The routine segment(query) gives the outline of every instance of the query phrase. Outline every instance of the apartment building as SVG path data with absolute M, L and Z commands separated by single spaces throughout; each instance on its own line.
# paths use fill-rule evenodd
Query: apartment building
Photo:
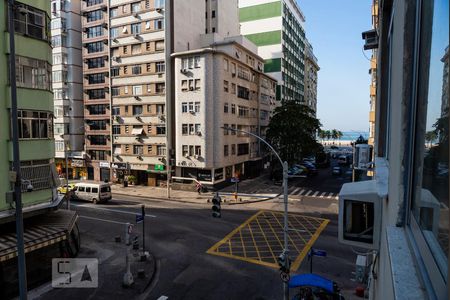
M 8 16 L 8 1 L 0 1 L 0 31 L 3 37 L 0 47 L 0 91 L 1 95 L 0 114 L 0 211 L 6 211 L 15 208 L 11 198 L 7 199 L 7 192 L 13 189 L 9 173 L 13 161 L 11 127 L 11 92 L 9 74 L 9 57 L 10 51 L 9 40 L 8 17 L 14 17 L 15 33 L 15 59 L 18 108 L 18 127 L 21 168 L 21 174 L 24 181 L 22 193 L 23 206 L 47 206 L 57 199 L 56 187 L 59 182 L 56 172 L 54 158 L 55 152 L 53 134 L 53 100 L 51 80 L 52 72 L 51 62 L 52 58 L 50 43 L 50 2 L 46 0 L 24 0 L 15 2 L 14 15 Z M 27 191 L 28 182 L 32 184 L 33 192 Z M 11 212 L 6 213 L 11 217 Z
M 264 59 L 264 72 L 278 80 L 277 95 L 277 99 L 284 101 L 296 101 L 299 103 L 306 104 L 305 95 L 305 62 L 306 40 L 304 26 L 305 18 L 296 1 L 292 0 L 264 0 L 260 1 L 248 0 L 239 0 L 241 33 L 258 47 L 258 55 Z
M 309 107 L 316 113 L 317 111 L 317 92 L 318 76 L 318 72 L 320 69 L 316 56 L 314 55 L 312 46 L 307 40 L 306 44 L 305 59 L 305 99 L 304 103 Z
M 207 185 L 217 185 L 234 177 L 257 176 L 262 168 L 262 155 L 258 139 L 241 132 L 222 129 L 228 127 L 253 133 L 259 135 L 264 135 L 272 108 L 275 104 L 276 90 L 276 80 L 263 73 L 263 59 L 256 55 L 256 47 L 241 36 L 217 40 L 207 47 L 175 54 L 175 84 L 176 152 L 176 175 L 185 178 L 193 178 Z
M 83 93 L 85 126 L 84 124 L 85 138 L 85 148 L 86 152 L 85 159 L 87 178 L 93 180 L 111 180 L 110 164 L 112 143 L 110 135 L 111 133 L 111 99 L 110 95 L 109 72 L 110 49 L 109 48 L 109 4 L 107 0 L 87 0 L 81 2 L 82 22 L 82 48 L 83 66 Z
M 82 71 L 81 14 L 81 0 L 51 0 L 51 37 L 53 60 L 52 71 L 53 79 L 52 84 L 54 100 L 54 129 L 56 165 L 58 173 L 62 176 L 65 172 L 65 157 L 68 156 L 68 179 L 75 179 L 86 178 L 86 174 L 84 166 L 84 115 Z
M 339 238 L 346 243 L 367 249 L 368 266 L 367 275 L 367 287 L 369 299 L 449 299 L 448 269 L 449 265 L 449 179 L 448 175 L 449 159 L 448 80 L 449 14 L 449 0 L 432 1 L 378 0 L 378 26 L 374 35 L 366 36 L 366 43 L 376 47 L 377 72 L 376 77 L 375 138 L 374 143 L 375 167 L 373 180 L 345 184 L 340 192 Z M 429 133 L 436 137 L 429 140 Z

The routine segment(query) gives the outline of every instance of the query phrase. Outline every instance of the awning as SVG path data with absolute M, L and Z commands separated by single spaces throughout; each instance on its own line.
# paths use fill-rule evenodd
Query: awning
M 25 254 L 51 245 L 67 239 L 68 235 L 72 230 L 78 217 L 76 211 L 60 210 L 29 218 L 24 220 L 24 238 Z M 11 227 L 10 224 L 5 224 L 0 227 L 0 250 L 0 262 L 11 259 L 17 256 L 17 240 L 14 226 Z
M 162 174 L 166 175 L 167 174 L 167 170 L 151 170 L 147 169 L 146 171 L 147 173 Z
M 144 132 L 143 128 L 133 128 L 132 130 L 132 134 L 135 135 L 142 135 Z

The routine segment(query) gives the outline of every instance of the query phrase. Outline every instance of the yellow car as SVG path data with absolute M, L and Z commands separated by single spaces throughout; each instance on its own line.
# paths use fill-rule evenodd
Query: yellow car
M 57 190 L 58 192 L 62 194 L 66 194 L 66 185 L 63 185 L 57 188 Z M 68 190 L 71 191 L 75 188 L 75 184 L 71 183 L 69 183 L 68 186 Z

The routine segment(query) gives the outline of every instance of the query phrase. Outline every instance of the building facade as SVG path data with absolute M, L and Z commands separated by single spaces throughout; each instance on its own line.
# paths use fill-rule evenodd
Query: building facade
M 61 175 L 65 174 L 65 156 L 68 155 L 68 163 L 69 179 L 77 179 L 86 178 L 87 175 L 84 168 L 84 116 L 82 70 L 81 15 L 80 6 L 82 1 L 76 0 L 53 0 L 51 3 L 51 36 L 53 60 L 52 71 L 53 79 L 52 83 L 54 100 L 54 130 L 56 165 L 58 173 Z
M 16 2 L 13 16 L 8 16 L 8 1 L 0 1 L 0 31 L 3 37 L 2 41 L 9 41 L 8 17 L 14 17 L 15 32 L 16 76 L 18 111 L 19 142 L 22 178 L 25 182 L 29 181 L 33 187 L 32 193 L 27 191 L 27 183 L 23 184 L 22 199 L 24 206 L 49 203 L 57 198 L 56 187 L 58 179 L 54 162 L 53 115 L 53 100 L 51 80 L 52 72 L 51 64 L 52 60 L 52 54 L 50 44 L 50 2 L 46 0 L 25 0 Z M 11 91 L 9 83 L 9 42 L 1 42 L 0 47 L 0 90 L 2 94 L 0 108 L 0 199 L 0 211 L 14 209 L 13 202 L 7 202 L 7 192 L 13 189 L 9 174 L 13 162 L 11 127 Z
M 111 180 L 111 173 L 110 164 L 112 157 L 111 153 L 112 149 L 111 134 L 111 102 L 109 64 L 110 59 L 109 20 L 109 2 L 106 0 L 88 0 L 81 1 L 82 23 L 82 36 L 83 78 L 83 86 L 85 146 L 86 153 L 85 158 L 87 180 Z
M 262 168 L 262 156 L 259 140 L 244 133 L 223 129 L 230 128 L 245 131 L 264 136 L 276 95 L 276 80 L 263 73 L 263 59 L 255 55 L 256 47 L 240 36 L 217 41 L 206 48 L 176 53 L 175 65 L 176 75 L 175 85 L 176 151 L 176 175 L 185 178 L 193 178 L 207 185 L 216 185 L 235 177 L 257 176 Z
M 345 243 L 359 242 L 368 244 L 368 288 L 369 299 L 449 299 L 448 273 L 449 265 L 449 179 L 448 175 L 449 159 L 448 82 L 445 58 L 448 54 L 449 40 L 449 0 L 430 1 L 378 0 L 378 26 L 376 32 L 376 67 L 375 138 L 374 144 L 375 156 L 375 172 L 373 181 L 353 183 L 344 186 L 348 193 L 352 188 L 354 198 L 348 198 L 350 205 L 340 207 L 340 221 L 347 220 L 346 213 L 353 216 L 354 223 L 345 229 L 342 236 L 348 235 L 353 239 Z M 362 220 L 369 220 L 360 210 L 353 214 L 349 209 L 358 196 L 366 202 L 359 208 L 368 208 L 372 211 L 370 231 L 360 232 L 366 226 Z M 347 203 L 343 192 L 339 203 Z M 364 241 L 361 237 L 368 234 L 373 237 Z M 429 140 L 430 131 L 435 137 Z
M 304 26 L 305 18 L 296 1 L 292 0 L 265 0 L 261 1 L 247 0 L 239 0 L 241 33 L 258 47 L 258 55 L 264 59 L 264 72 L 278 80 L 277 99 L 284 101 L 296 101 L 302 104 L 306 104 L 305 99 L 305 62 L 306 40 Z
M 377 48 L 373 48 L 371 57 L 369 73 L 371 77 L 371 81 L 369 89 L 370 89 L 370 99 L 369 122 L 369 133 L 368 144 L 373 146 L 375 137 L 375 120 L 376 98 L 376 91 L 377 69 Z M 371 9 L 372 21 L 372 29 L 376 31 L 378 28 L 378 9 L 379 7 L 378 0 L 373 0 Z
M 320 69 L 317 59 L 313 52 L 313 49 L 310 43 L 307 41 L 306 45 L 305 58 L 305 99 L 304 103 L 309 107 L 316 113 L 317 111 L 317 94 L 318 76 L 318 72 Z

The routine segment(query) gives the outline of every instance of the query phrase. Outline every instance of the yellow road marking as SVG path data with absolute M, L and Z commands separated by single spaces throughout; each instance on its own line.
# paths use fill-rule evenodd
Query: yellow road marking
M 282 212 L 265 211 L 261 210 L 249 218 L 228 234 L 220 241 L 207 250 L 207 253 L 219 256 L 236 259 L 273 268 L 278 268 L 277 260 L 277 256 L 274 252 L 275 248 L 283 248 L 284 244 L 280 239 L 283 234 L 284 229 L 279 218 L 282 216 Z M 289 234 L 290 246 L 290 253 L 292 258 L 296 257 L 291 267 L 291 270 L 297 270 L 303 260 L 316 240 L 329 222 L 329 220 L 320 218 L 305 216 L 295 213 L 290 213 L 288 219 L 290 228 L 303 228 L 305 233 L 297 231 L 295 235 Z M 258 226 L 260 231 L 252 229 L 252 226 Z M 274 229 L 280 226 L 282 231 L 278 232 Z M 264 223 L 259 221 L 265 220 Z M 233 244 L 232 239 L 235 239 Z

